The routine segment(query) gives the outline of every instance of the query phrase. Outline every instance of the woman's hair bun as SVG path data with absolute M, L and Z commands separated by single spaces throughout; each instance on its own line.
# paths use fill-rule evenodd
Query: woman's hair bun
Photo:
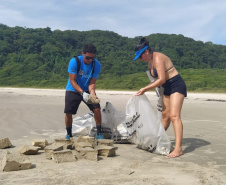
M 142 37 L 139 43 L 139 45 L 138 43 L 135 49 L 135 51 L 137 51 L 145 47 L 146 46 L 150 47 L 149 46 L 149 43 L 147 39 L 144 37 Z
M 144 37 L 142 37 L 140 41 L 140 45 L 147 46 L 149 46 L 149 44 L 148 40 Z

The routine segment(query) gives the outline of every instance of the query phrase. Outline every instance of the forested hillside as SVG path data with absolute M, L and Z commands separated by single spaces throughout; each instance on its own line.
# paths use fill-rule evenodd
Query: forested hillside
M 96 30 L 83 32 L 72 30 L 63 31 L 57 30 L 53 31 L 49 28 L 39 29 L 41 28 L 34 29 L 18 27 L 9 27 L 0 23 L 0 86 L 35 87 L 47 87 L 62 88 L 66 83 L 68 77 L 67 68 L 69 60 L 75 55 L 81 54 L 82 46 L 86 43 L 93 43 L 97 48 L 98 52 L 96 57 L 102 63 L 102 69 L 100 77 L 101 82 L 108 79 L 115 79 L 123 81 L 122 76 L 147 71 L 147 64 L 144 62 L 132 60 L 134 56 L 134 49 L 141 37 L 129 38 L 121 36 L 113 32 Z M 188 38 L 182 35 L 156 34 L 152 34 L 147 36 L 151 46 L 156 51 L 162 52 L 170 57 L 179 72 L 187 71 L 185 69 L 195 69 L 205 74 L 205 70 L 219 71 L 214 75 L 219 75 L 220 81 L 225 80 L 226 58 L 226 46 L 219 45 L 215 45 L 210 42 L 205 43 Z M 116 89 L 134 89 L 131 87 L 123 85 L 120 87 Z M 226 90 L 224 83 L 218 88 Z M 140 85 L 134 79 L 135 86 Z M 99 88 L 105 88 L 100 82 Z M 192 72 L 188 79 L 192 80 Z M 207 78 L 205 83 L 209 83 Z M 189 88 L 191 91 L 196 89 Z

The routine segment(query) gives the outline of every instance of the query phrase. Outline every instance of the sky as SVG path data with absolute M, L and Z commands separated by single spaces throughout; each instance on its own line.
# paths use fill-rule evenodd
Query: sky
M 0 23 L 12 27 L 18 26 L 26 28 L 43 28 L 50 27 L 52 31 L 57 30 L 76 30 L 80 31 L 99 30 L 103 30 L 112 31 L 122 36 L 133 38 L 137 36 L 147 36 L 154 33 L 173 34 L 180 34 L 198 41 L 211 42 L 214 44 L 226 45 L 226 0 L 0 0 Z

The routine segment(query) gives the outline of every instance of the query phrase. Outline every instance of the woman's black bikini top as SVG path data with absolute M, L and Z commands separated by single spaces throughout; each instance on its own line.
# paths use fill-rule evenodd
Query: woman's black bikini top
M 152 77 L 153 77 L 157 78 L 158 76 L 158 75 L 157 71 L 154 67 L 153 65 L 153 70 L 154 76 L 152 76 L 151 71 L 150 73 Z M 173 68 L 175 66 L 171 66 L 170 68 L 165 71 L 166 72 Z

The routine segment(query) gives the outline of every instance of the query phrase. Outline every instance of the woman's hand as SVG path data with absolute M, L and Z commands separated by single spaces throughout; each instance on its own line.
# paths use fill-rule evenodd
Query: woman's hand
M 137 96 L 142 95 L 146 92 L 145 88 L 141 88 L 135 95 Z

